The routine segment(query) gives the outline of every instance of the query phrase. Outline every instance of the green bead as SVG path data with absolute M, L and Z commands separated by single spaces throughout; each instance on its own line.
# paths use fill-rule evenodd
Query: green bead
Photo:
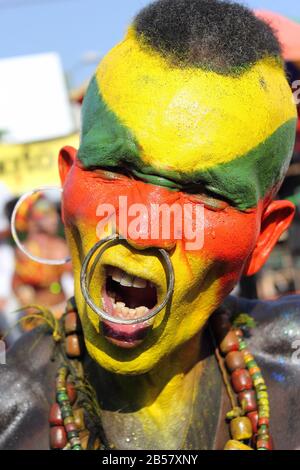
M 72 450 L 82 450 L 81 446 L 79 445 L 74 445 L 72 448 Z
M 245 341 L 241 340 L 239 344 L 239 350 L 241 351 L 247 348 L 247 345 Z
M 262 391 L 266 391 L 267 389 L 267 387 L 265 383 L 261 383 L 257 385 L 256 388 L 258 392 Z
M 260 378 L 262 378 L 262 376 L 261 372 L 257 372 L 253 374 L 252 377 L 253 380 Z
M 267 398 L 268 400 L 268 393 L 265 391 L 259 391 L 257 394 L 257 399 L 259 400 L 263 398 Z
M 246 360 L 246 364 L 249 369 L 253 367 L 257 367 L 257 363 L 253 360 L 251 360 L 247 362 Z
M 259 406 L 269 406 L 269 402 L 268 398 L 259 398 L 258 401 Z

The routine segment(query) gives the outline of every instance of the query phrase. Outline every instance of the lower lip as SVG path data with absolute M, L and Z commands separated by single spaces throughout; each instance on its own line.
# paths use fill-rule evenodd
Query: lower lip
M 118 324 L 105 320 L 101 320 L 102 329 L 103 333 L 106 339 L 111 343 L 119 347 L 126 349 L 131 349 L 135 348 L 141 344 L 144 340 L 149 332 L 152 328 L 152 324 L 147 321 L 137 324 L 133 325 L 123 324 Z M 113 306 L 111 301 L 106 292 L 105 287 L 102 292 L 103 303 L 106 311 L 113 317 Z

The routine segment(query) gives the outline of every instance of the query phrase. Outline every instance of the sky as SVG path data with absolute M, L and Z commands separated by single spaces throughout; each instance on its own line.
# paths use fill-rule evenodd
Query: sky
M 78 85 L 91 75 L 96 66 L 96 62 L 88 66 L 82 59 L 88 53 L 93 52 L 101 57 L 115 44 L 122 39 L 127 26 L 140 8 L 148 4 L 150 0 L 0 0 L 0 58 L 47 52 L 58 52 L 61 57 L 63 64 L 72 85 Z M 243 3 L 254 8 L 270 9 L 291 17 L 300 17 L 300 0 L 244 0 Z

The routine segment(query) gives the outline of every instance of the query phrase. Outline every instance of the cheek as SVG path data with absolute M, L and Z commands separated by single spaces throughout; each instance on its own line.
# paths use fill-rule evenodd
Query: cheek
M 204 251 L 208 253 L 214 259 L 230 263 L 239 263 L 247 258 L 255 246 L 256 241 L 259 231 L 259 210 L 249 213 L 241 213 L 230 208 L 222 212 L 217 212 L 205 211 L 205 234 Z

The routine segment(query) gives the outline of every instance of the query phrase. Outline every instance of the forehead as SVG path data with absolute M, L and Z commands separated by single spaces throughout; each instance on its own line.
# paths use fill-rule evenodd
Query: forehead
M 123 42 L 111 51 L 101 63 L 96 75 L 99 90 L 108 106 L 133 133 L 141 148 L 143 160 L 159 168 L 181 170 L 184 161 L 185 170 L 203 170 L 221 163 L 225 163 L 248 152 L 274 133 L 284 123 L 295 116 L 295 111 L 290 98 L 290 91 L 281 68 L 271 58 L 261 61 L 244 74 L 232 77 L 192 68 L 185 69 L 171 66 L 155 52 L 141 48 L 131 31 Z
M 115 166 L 128 162 L 145 172 L 169 176 L 180 181 L 201 180 L 221 195 L 233 199 L 237 206 L 253 207 L 261 195 L 279 179 L 283 161 L 292 153 L 296 113 L 291 97 L 291 93 L 282 68 L 274 59 L 268 58 L 234 76 L 226 76 L 194 68 L 182 68 L 173 66 L 156 53 L 143 47 L 137 42 L 133 31 L 129 31 L 125 40 L 114 48 L 102 61 L 91 84 L 83 109 L 83 131 L 79 157 L 86 164 Z

